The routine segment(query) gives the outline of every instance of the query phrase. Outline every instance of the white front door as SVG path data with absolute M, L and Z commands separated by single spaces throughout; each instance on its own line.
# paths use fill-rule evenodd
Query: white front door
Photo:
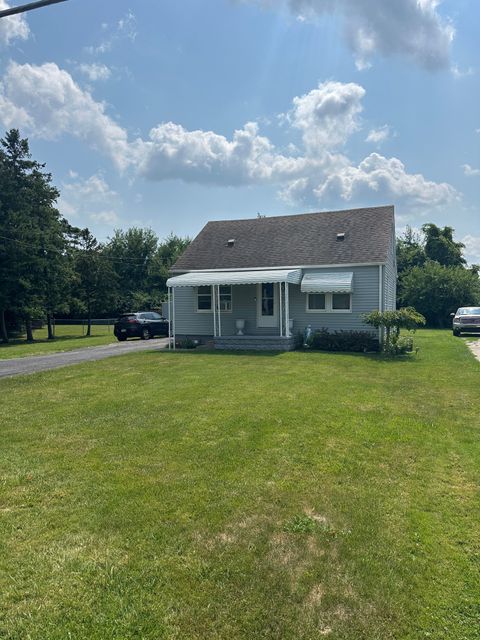
M 278 312 L 278 285 L 273 283 L 263 283 L 257 285 L 257 327 L 277 327 L 279 323 Z

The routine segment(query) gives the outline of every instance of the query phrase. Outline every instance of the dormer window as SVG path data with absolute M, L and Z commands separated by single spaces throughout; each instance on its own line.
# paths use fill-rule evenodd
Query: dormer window
M 337 242 L 341 242 L 345 240 L 345 233 L 337 233 L 336 238 Z

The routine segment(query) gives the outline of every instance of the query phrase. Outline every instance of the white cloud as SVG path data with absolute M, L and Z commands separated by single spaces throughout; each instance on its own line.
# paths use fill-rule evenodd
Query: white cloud
M 24 15 L 19 14 L 11 16 L 8 16 L 0 19 L 0 47 L 7 46 L 11 44 L 15 40 L 25 40 L 29 37 L 30 31 Z M 10 5 L 4 0 L 0 0 L 0 10 L 4 10 L 10 8 Z
M 302 131 L 303 142 L 307 150 L 313 153 L 320 149 L 331 148 L 345 143 L 349 136 L 360 127 L 358 117 L 362 109 L 361 102 L 366 92 L 359 84 L 328 81 L 321 84 L 317 88 L 302 96 L 293 98 L 293 108 L 288 115 L 288 119 L 294 127 Z
M 388 125 L 384 125 L 377 129 L 371 129 L 368 134 L 365 141 L 371 143 L 375 144 L 379 146 L 389 138 L 391 134 L 390 128 Z
M 112 190 L 101 173 L 94 174 L 86 179 L 79 177 L 76 172 L 69 171 L 70 182 L 63 183 L 60 190 L 61 194 L 58 204 L 60 212 L 69 219 L 73 219 L 77 225 L 86 224 L 88 219 L 97 222 L 112 224 L 118 222 L 118 215 L 113 211 L 113 207 L 118 205 L 119 201 L 118 193 Z
M 395 157 L 387 158 L 377 153 L 372 153 L 360 162 L 358 166 L 350 165 L 342 166 L 336 171 L 331 171 L 325 181 L 321 182 L 313 191 L 320 201 L 324 199 L 330 200 L 340 198 L 345 201 L 358 200 L 383 201 L 387 200 L 401 201 L 411 204 L 435 207 L 458 199 L 459 195 L 452 186 L 446 183 L 438 183 L 427 180 L 422 174 L 409 174 L 401 161 Z
M 93 82 L 107 80 L 111 75 L 111 69 L 107 66 L 103 64 L 95 63 L 91 64 L 87 64 L 83 63 L 78 66 L 79 71 L 86 76 L 89 80 Z
M 364 69 L 370 67 L 372 57 L 376 54 L 384 56 L 401 55 L 411 59 L 421 66 L 432 70 L 449 67 L 450 50 L 455 31 L 450 21 L 441 17 L 438 11 L 439 0 L 282 0 L 253 0 L 268 6 L 277 8 L 287 6 L 296 17 L 305 20 L 313 20 L 325 14 L 339 14 L 343 20 L 346 40 L 356 59 L 357 68 Z
M 473 67 L 469 67 L 465 69 L 460 69 L 455 63 L 451 68 L 452 73 L 454 77 L 459 79 L 461 78 L 470 76 L 474 75 L 475 71 Z
M 33 136 L 50 140 L 58 139 L 63 133 L 68 133 L 87 142 L 91 146 L 108 155 L 119 169 L 125 169 L 129 161 L 129 151 L 126 131 L 122 128 L 107 114 L 105 105 L 95 101 L 89 92 L 81 89 L 68 72 L 62 70 L 54 63 L 48 63 L 38 66 L 27 64 L 21 65 L 11 62 L 0 86 L 0 120 L 6 128 L 19 127 L 26 130 Z
M 236 130 L 230 138 L 212 131 L 189 130 L 174 122 L 161 123 L 152 128 L 147 139 L 128 140 L 127 132 L 108 115 L 104 104 L 95 101 L 89 92 L 82 90 L 69 74 L 51 63 L 39 66 L 11 63 L 0 87 L 0 119 L 6 127 L 14 126 L 24 128 L 30 135 L 52 140 L 63 134 L 74 135 L 109 157 L 121 172 L 128 171 L 154 181 L 172 180 L 229 186 L 264 184 L 279 185 L 283 198 L 291 202 L 302 202 L 311 206 L 324 207 L 331 202 L 403 202 L 412 205 L 440 206 L 459 198 L 459 194 L 448 184 L 429 181 L 420 174 L 410 174 L 400 160 L 373 153 L 357 164 L 338 151 L 360 127 L 360 117 L 365 90 L 359 84 L 327 81 L 305 95 L 293 98 L 292 108 L 284 118 L 291 134 L 300 132 L 303 143 L 279 150 L 269 138 L 260 134 L 259 124 L 251 122 Z M 106 203 L 112 195 L 102 177 L 97 175 L 79 185 L 74 181 L 72 189 L 66 188 L 63 198 L 73 211 L 71 191 L 81 195 L 87 203 L 99 195 L 102 205 L 88 213 L 98 214 L 112 210 Z
M 473 177 L 480 176 L 480 169 L 474 168 L 469 165 L 469 164 L 465 164 L 461 166 L 463 167 L 464 173 L 467 177 Z
M 133 43 L 137 37 L 137 23 L 135 14 L 130 10 L 112 26 L 106 23 L 102 23 L 102 29 L 106 34 L 104 38 L 99 44 L 86 47 L 85 51 L 91 55 L 101 55 L 110 51 L 120 41 L 126 39 Z
M 102 212 L 90 214 L 90 219 L 97 223 L 105 224 L 111 226 L 119 222 L 119 218 L 117 214 L 113 211 L 102 211 Z
M 480 264 L 480 236 L 473 236 L 469 234 L 460 240 L 465 246 L 465 254 L 467 261 L 471 264 Z

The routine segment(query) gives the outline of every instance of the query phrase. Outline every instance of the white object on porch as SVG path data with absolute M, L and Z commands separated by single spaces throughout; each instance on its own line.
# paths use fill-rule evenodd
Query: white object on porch
M 235 320 L 236 334 L 237 336 L 241 336 L 244 335 L 243 331 L 245 327 L 245 320 L 243 319 L 237 319 Z

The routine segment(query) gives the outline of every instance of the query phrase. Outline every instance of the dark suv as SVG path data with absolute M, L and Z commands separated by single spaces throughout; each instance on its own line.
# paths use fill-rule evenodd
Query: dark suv
M 155 312 L 138 312 L 121 315 L 116 321 L 114 325 L 114 334 L 119 341 L 124 341 L 130 337 L 138 337 L 147 340 L 156 335 L 163 335 L 168 336 L 169 330 L 169 321 Z

